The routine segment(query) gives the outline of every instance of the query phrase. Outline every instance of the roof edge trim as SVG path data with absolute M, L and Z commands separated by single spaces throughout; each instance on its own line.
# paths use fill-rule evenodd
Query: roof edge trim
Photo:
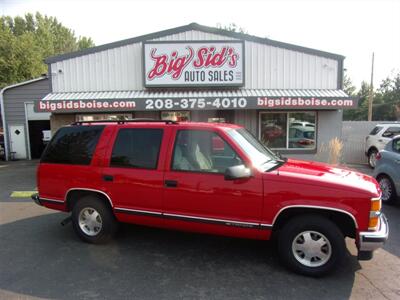
M 73 52 L 63 54 L 46 58 L 44 62 L 48 64 L 98 52 L 131 44 L 145 41 L 187 31 L 196 30 L 213 34 L 217 34 L 247 41 L 254 42 L 304 53 L 314 55 L 320 56 L 341 61 L 343 61 L 345 57 L 342 55 L 332 53 L 310 48 L 287 43 L 238 32 L 234 32 L 222 29 L 202 25 L 195 23 L 190 23 L 190 24 L 156 32 L 147 34 L 132 38 L 122 40 L 97 46 Z
M 13 84 L 8 86 L 6 86 L 2 89 L 1 90 L 0 94 L 2 94 L 7 90 L 21 86 L 25 85 L 39 81 L 46 79 L 49 79 L 48 76 L 43 76 L 36 78 L 25 81 L 18 83 Z

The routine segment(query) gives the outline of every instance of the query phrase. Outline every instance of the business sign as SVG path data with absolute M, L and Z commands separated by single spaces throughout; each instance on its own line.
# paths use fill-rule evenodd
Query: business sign
M 184 42 L 148 42 L 143 44 L 144 83 L 146 87 L 191 87 L 195 86 L 199 87 L 204 86 L 244 86 L 244 43 L 240 41 L 186 41 Z
M 102 112 L 125 111 L 166 111 L 189 110 L 223 110 L 246 109 L 257 109 L 280 110 L 286 109 L 299 110 L 303 109 L 314 110 L 328 110 L 356 108 L 358 103 L 358 98 L 336 98 L 292 97 L 235 97 L 228 96 L 224 97 L 206 97 L 158 98 L 154 98 L 114 99 L 82 100 L 40 100 L 35 102 L 35 112 L 64 112 L 68 113 L 77 112 Z

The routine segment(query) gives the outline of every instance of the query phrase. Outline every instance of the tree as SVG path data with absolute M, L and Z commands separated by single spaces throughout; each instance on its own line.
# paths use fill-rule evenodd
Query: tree
M 217 23 L 217 28 L 229 31 L 242 33 L 246 34 L 248 33 L 246 29 L 242 27 L 240 27 L 236 24 L 234 23 L 230 23 L 227 25 L 223 25 L 219 23 Z
M 374 97 L 373 114 L 373 120 L 385 120 L 389 121 L 400 120 L 400 72 L 392 78 L 388 77 L 383 80 Z
M 356 87 L 354 86 L 352 81 L 349 76 L 348 76 L 346 72 L 344 74 L 343 85 L 343 89 L 346 93 L 346 94 L 350 96 L 354 96 L 355 95 Z
M 62 25 L 56 18 L 36 13 L 35 15 L 27 14 L 23 17 L 17 15 L 14 19 L 10 16 L 4 16 L 0 17 L 0 88 L 18 82 L 37 77 L 47 72 L 47 67 L 43 62 L 46 57 L 79 50 L 94 46 L 93 39 L 86 37 L 76 37 L 74 31 Z
M 78 42 L 77 40 L 77 45 L 79 50 L 92 47 L 94 46 L 94 44 L 91 38 L 89 38 L 82 36 L 84 37 L 79 37 Z
M 374 92 L 373 109 L 373 120 L 380 121 L 389 121 L 400 120 L 400 72 L 392 78 L 388 77 L 382 81 L 378 89 Z M 345 120 L 367 120 L 368 112 L 368 98 L 370 86 L 367 82 L 363 81 L 360 89 L 356 94 L 359 99 L 359 106 L 355 109 L 349 109 L 344 111 L 343 118 Z M 351 80 L 345 77 L 344 84 L 344 89 L 351 97 L 353 94 Z

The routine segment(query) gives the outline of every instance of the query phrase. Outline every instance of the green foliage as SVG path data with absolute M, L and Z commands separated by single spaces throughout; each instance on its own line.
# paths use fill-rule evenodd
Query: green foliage
M 229 31 L 242 33 L 246 34 L 248 33 L 246 29 L 242 27 L 240 27 L 236 24 L 235 23 L 231 23 L 227 25 L 223 25 L 219 23 L 217 24 L 217 28 Z
M 392 78 L 389 77 L 383 80 L 378 89 L 374 91 L 373 100 L 372 119 L 378 121 L 389 121 L 400 120 L 400 72 Z M 362 82 L 361 87 L 356 96 L 359 97 L 359 104 L 358 108 L 344 110 L 343 119 L 356 121 L 361 120 L 367 120 L 368 116 L 368 98 L 370 90 L 370 86 L 367 82 Z M 355 95 L 348 88 L 352 85 L 351 81 L 347 76 L 347 83 L 345 75 L 344 86 L 344 90 L 351 96 Z
M 47 67 L 44 61 L 46 57 L 79 50 L 94 46 L 92 39 L 85 37 L 75 37 L 74 31 L 62 25 L 56 18 L 41 15 L 39 12 L 35 14 L 27 14 L 23 17 L 18 16 L 14 18 L 7 16 L 0 17 L 0 88 L 18 82 L 37 77 L 47 72 Z
M 344 75 L 343 84 L 343 88 L 346 93 L 350 96 L 355 96 L 356 87 L 353 84 L 349 76 L 345 73 Z
M 77 45 L 79 50 L 92 47 L 94 46 L 94 43 L 92 39 L 91 38 L 83 37 L 79 37 L 78 42 L 77 40 Z
M 400 72 L 393 78 L 389 77 L 383 80 L 380 86 L 376 92 L 375 91 L 373 106 L 373 120 L 389 120 L 387 121 L 395 120 L 400 120 Z

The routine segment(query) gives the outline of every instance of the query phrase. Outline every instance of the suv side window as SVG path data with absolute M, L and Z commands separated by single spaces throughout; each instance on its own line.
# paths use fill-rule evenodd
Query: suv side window
M 126 128 L 124 129 L 120 129 L 114 144 L 110 162 L 110 167 L 124 167 L 148 169 L 156 169 L 163 135 L 163 129 L 133 128 Z
M 95 126 L 76 126 L 66 127 L 59 129 L 47 147 L 41 158 L 41 163 L 69 164 L 76 165 L 90 165 L 94 151 L 103 130 L 104 126 Z
M 198 130 L 179 130 L 176 137 L 174 148 L 172 164 L 172 169 L 179 171 L 207 172 L 212 173 L 224 173 L 227 168 L 234 166 L 243 164 L 243 162 L 233 149 L 219 135 L 214 132 Z
M 391 138 L 392 137 L 400 134 L 400 127 L 389 127 L 382 135 L 383 137 L 387 137 Z

